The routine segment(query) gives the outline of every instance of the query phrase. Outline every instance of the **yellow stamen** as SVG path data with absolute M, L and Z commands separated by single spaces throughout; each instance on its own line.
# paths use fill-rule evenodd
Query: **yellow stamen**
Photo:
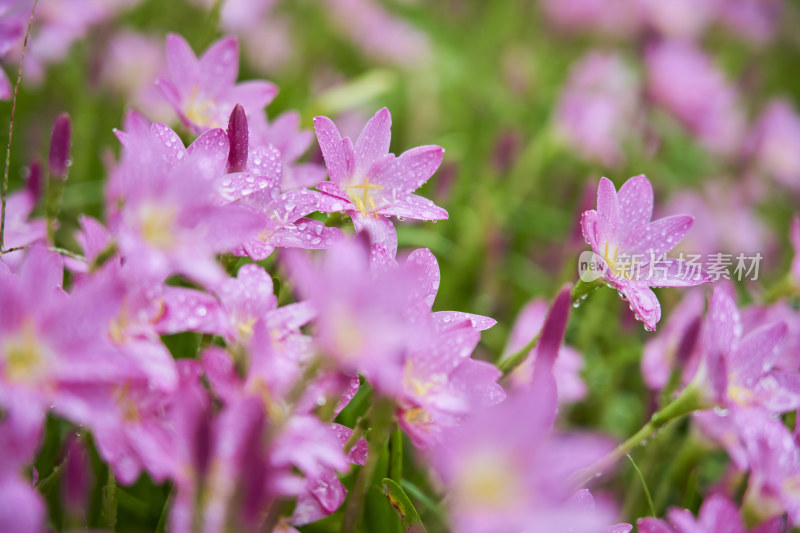
M 121 387 L 117 387 L 114 392 L 113 397 L 117 405 L 121 410 L 124 420 L 128 422 L 135 423 L 139 422 L 141 419 L 139 410 L 135 403 L 131 399 L 129 394 L 130 390 L 130 386 L 129 382 L 125 382 Z
M 348 195 L 361 213 L 366 214 L 376 209 L 376 205 L 369 190 L 381 190 L 385 187 L 375 184 L 369 182 L 369 177 L 364 177 L 364 184 L 354 185 L 350 185 L 346 187 Z M 352 191 L 355 189 L 361 189 L 360 193 Z
M 2 346 L 0 353 L 4 355 L 4 374 L 9 381 L 33 382 L 38 370 L 44 366 L 44 356 L 42 348 L 36 341 L 35 329 L 32 322 L 25 322 L 22 326 L 20 335 L 12 338 Z

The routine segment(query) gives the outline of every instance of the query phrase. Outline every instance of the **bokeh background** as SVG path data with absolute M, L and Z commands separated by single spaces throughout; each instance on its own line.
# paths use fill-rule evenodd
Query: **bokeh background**
M 445 147 L 445 163 L 420 193 L 450 211 L 449 221 L 397 225 L 401 250 L 429 247 L 439 260 L 443 278 L 435 307 L 491 315 L 500 323 L 484 335 L 479 356 L 494 361 L 502 351 L 518 310 L 535 297 L 550 298 L 563 283 L 576 279 L 576 255 L 585 248 L 578 224 L 581 211 L 593 207 L 597 181 L 606 175 L 619 186 L 630 176 L 646 173 L 656 189 L 656 214 L 691 213 L 697 220 L 682 249 L 693 252 L 759 252 L 764 256 L 758 281 L 737 284 L 743 303 L 783 279 L 792 257 L 788 231 L 800 191 L 800 3 L 786 0 L 224 0 L 142 0 L 39 0 L 16 109 L 10 169 L 11 191 L 23 187 L 33 161 L 46 157 L 51 125 L 58 113 L 69 112 L 74 126 L 72 161 L 58 236 L 59 245 L 71 250 L 79 213 L 101 218 L 105 178 L 120 148 L 113 132 L 130 106 L 178 128 L 177 118 L 153 86 L 164 67 L 164 38 L 170 31 L 183 35 L 198 53 L 222 35 L 237 35 L 242 49 L 240 79 L 269 79 L 281 88 L 267 115 L 298 109 L 306 129 L 317 114 L 333 117 L 346 135 L 355 136 L 367 118 L 384 105 L 393 113 L 393 153 L 424 143 Z M 623 438 L 637 430 L 657 400 L 643 385 L 639 363 L 647 334 L 612 290 L 600 290 L 574 314 L 566 340 L 583 355 L 587 394 L 582 402 L 564 407 L 563 420 Z M 635 453 L 645 479 L 665 480 L 651 488 L 659 514 L 669 505 L 696 507 L 704 488 L 723 472 L 724 453 L 676 449 L 688 427 L 678 424 Z M 145 480 L 120 492 L 120 531 L 155 528 L 168 490 Z M 607 488 L 628 487 L 622 506 L 625 517 L 643 516 L 649 512 L 634 469 L 625 463 Z M 383 502 L 369 507 L 371 527 L 397 527 L 392 511 Z M 2 67 L 14 83 L 20 45 L 5 52 Z M 658 293 L 667 318 L 681 296 L 681 290 Z M 40 462 L 54 461 L 59 449 L 44 449 Z M 9 120 L 11 103 L 0 103 L 3 125 Z M 426 523 L 436 524 L 436 517 L 421 507 Z M 306 159 L 322 161 L 315 144 Z M 662 458 L 674 455 L 679 466 L 670 467 Z M 8 133 L 2 128 L 0 146 L 6 146 Z M 323 524 L 308 526 L 307 531 L 324 530 Z

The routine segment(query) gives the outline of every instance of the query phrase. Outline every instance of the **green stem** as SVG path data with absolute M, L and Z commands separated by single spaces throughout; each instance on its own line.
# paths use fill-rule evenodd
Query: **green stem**
M 785 276 L 776 284 L 769 288 L 765 293 L 763 297 L 763 302 L 766 304 L 771 304 L 785 297 L 797 295 L 800 290 L 795 282 L 791 273 L 790 273 Z
M 649 507 L 650 515 L 654 518 L 656 514 L 652 498 L 649 490 L 643 475 L 640 469 L 636 464 L 630 454 L 626 455 L 629 460 L 639 478 L 641 484 Z
M 61 478 L 66 461 L 66 458 L 63 462 L 55 466 L 52 471 L 47 477 L 40 479 L 36 486 L 41 494 L 46 495 L 55 487 Z
M 371 425 L 371 430 L 368 435 L 369 453 L 365 464 L 358 473 L 353 489 L 350 493 L 341 527 L 341 533 L 355 533 L 362 518 L 365 501 L 369 487 L 372 482 L 379 459 L 385 443 L 389 437 L 390 428 L 392 423 L 393 402 L 386 398 L 377 398 L 373 406 L 373 411 L 370 417 Z
M 390 456 L 389 477 L 398 484 L 401 483 L 403 475 L 403 437 L 401 429 L 397 428 L 392 434 L 390 444 Z
M 536 346 L 539 339 L 539 334 L 538 334 L 521 349 L 509 356 L 503 359 L 497 364 L 497 368 L 501 371 L 504 376 L 508 375 L 522 363 Z
M 620 459 L 647 439 L 659 429 L 672 420 L 679 418 L 699 409 L 706 407 L 703 403 L 699 392 L 694 385 L 690 385 L 681 394 L 665 407 L 653 414 L 650 420 L 632 436 L 618 446 L 611 452 L 597 461 L 588 468 L 575 472 L 570 478 L 569 483 L 579 488 L 600 475 Z
M 55 179 L 51 177 L 47 180 L 46 191 L 46 219 L 47 235 L 48 241 L 51 245 L 55 244 L 55 226 L 57 218 L 61 209 L 62 198 L 65 181 L 60 179 Z
M 108 480 L 102 491 L 102 523 L 104 528 L 114 532 L 117 520 L 117 505 L 118 505 L 116 480 L 110 467 L 108 473 Z
M 579 302 L 592 291 L 604 284 L 604 282 L 601 278 L 590 282 L 579 279 L 573 287 L 571 293 L 571 298 L 573 302 Z

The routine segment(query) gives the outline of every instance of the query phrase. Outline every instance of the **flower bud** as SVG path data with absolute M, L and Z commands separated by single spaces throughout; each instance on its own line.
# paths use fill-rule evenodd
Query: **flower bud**
M 241 172 L 246 170 L 248 158 L 248 126 L 245 111 L 241 105 L 237 104 L 231 113 L 227 129 L 227 133 L 229 141 L 228 172 Z
M 66 180 L 68 171 L 71 140 L 71 121 L 69 115 L 65 113 L 59 116 L 54 123 L 51 139 L 49 158 L 48 162 L 50 174 L 55 179 Z

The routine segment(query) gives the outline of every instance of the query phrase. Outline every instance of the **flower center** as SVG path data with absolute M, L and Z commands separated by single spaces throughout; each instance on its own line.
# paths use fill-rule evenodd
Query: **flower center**
M 42 347 L 36 341 L 33 323 L 29 321 L 23 324 L 19 335 L 13 337 L 3 345 L 2 350 L 4 357 L 4 373 L 7 379 L 13 382 L 33 382 L 38 372 L 44 365 L 45 359 Z
M 220 126 L 212 115 L 215 108 L 215 100 L 208 98 L 198 98 L 198 88 L 194 87 L 189 97 L 184 111 L 186 118 L 192 122 L 201 126 L 205 126 L 211 128 Z
M 121 412 L 123 418 L 126 422 L 135 423 L 139 422 L 141 418 L 139 410 L 130 395 L 130 384 L 127 382 L 120 387 L 116 387 L 113 394 L 114 401 Z
M 171 246 L 174 240 L 173 227 L 175 221 L 176 215 L 175 211 L 171 209 L 166 209 L 148 205 L 141 210 L 141 231 L 143 239 L 150 245 L 161 248 L 167 248 Z
M 523 493 L 518 474 L 518 470 L 507 455 L 489 449 L 474 455 L 469 462 L 465 462 L 463 472 L 458 478 L 455 486 L 459 496 L 459 500 L 462 505 L 473 505 L 498 509 L 510 509 L 515 507 L 520 500 Z
M 372 211 L 376 210 L 376 205 L 371 193 L 369 192 L 372 190 L 381 190 L 385 187 L 375 184 L 369 182 L 369 177 L 365 177 L 363 184 L 353 185 L 349 185 L 346 187 L 348 196 L 362 214 L 367 214 Z

